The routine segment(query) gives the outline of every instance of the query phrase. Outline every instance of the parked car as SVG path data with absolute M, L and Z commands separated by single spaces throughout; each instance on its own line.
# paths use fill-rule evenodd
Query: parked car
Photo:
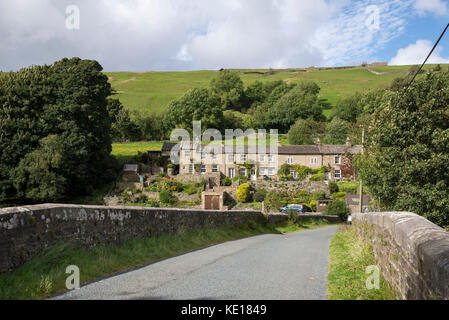
M 288 213 L 290 211 L 294 211 L 300 213 L 312 212 L 312 209 L 309 207 L 305 205 L 301 204 L 290 204 L 286 206 L 279 209 L 280 212 Z

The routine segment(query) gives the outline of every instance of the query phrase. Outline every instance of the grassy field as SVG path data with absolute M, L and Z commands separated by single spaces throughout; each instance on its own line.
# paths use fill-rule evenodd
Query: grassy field
M 170 257 L 199 248 L 228 241 L 267 233 L 280 234 L 295 232 L 327 225 L 314 223 L 310 225 L 305 221 L 301 224 L 295 224 L 287 223 L 275 226 L 249 223 L 240 227 L 226 227 L 215 229 L 204 229 L 189 231 L 172 236 L 165 236 L 128 241 L 120 245 L 104 247 L 97 247 L 85 250 L 66 244 L 61 244 L 47 248 L 39 255 L 19 268 L 12 272 L 0 274 L 0 300 L 21 299 L 44 299 L 65 289 L 65 281 L 68 275 L 64 272 L 68 265 L 76 265 L 80 268 L 81 284 L 134 267 Z
M 346 226 L 340 228 L 331 241 L 329 252 L 330 261 L 329 265 L 328 284 L 328 300 L 395 300 L 395 292 L 380 274 L 380 282 L 379 289 L 374 289 L 368 290 L 366 287 L 366 280 L 369 275 L 365 273 L 367 267 L 371 265 L 376 265 L 376 261 L 372 251 L 372 245 L 364 243 L 356 233 L 354 228 Z
M 197 87 L 207 87 L 212 79 L 217 75 L 218 71 L 192 71 L 188 72 L 141 72 L 137 73 L 125 72 L 106 72 L 110 82 L 117 93 L 114 97 L 118 98 L 128 110 L 137 110 L 146 114 L 153 113 L 162 113 L 169 102 L 179 97 L 189 89 Z M 402 74 L 394 74 L 376 75 L 363 68 L 322 70 L 311 68 L 304 72 L 281 72 L 270 75 L 252 74 L 246 74 L 240 75 L 246 86 L 256 80 L 263 81 L 281 80 L 294 83 L 300 81 L 315 81 L 321 88 L 320 97 L 329 100 L 334 106 L 339 99 L 350 95 L 356 92 L 378 87 L 385 87 L 390 84 L 392 80 Z M 371 69 L 380 72 L 391 72 L 404 71 L 404 76 L 411 66 L 388 66 L 384 67 L 372 67 Z M 427 65 L 427 70 L 435 65 Z M 325 110 L 326 115 L 331 110 Z M 447 66 L 442 66 L 444 70 Z

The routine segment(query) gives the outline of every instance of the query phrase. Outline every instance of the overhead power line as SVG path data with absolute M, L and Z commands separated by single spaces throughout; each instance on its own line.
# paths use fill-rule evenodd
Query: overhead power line
M 425 64 L 437 46 L 445 33 L 447 30 L 449 26 L 449 22 L 447 25 L 440 36 L 430 52 L 420 67 L 415 73 L 412 79 L 407 86 L 405 91 L 403 92 L 406 92 L 415 79 L 416 77 L 422 69 Z

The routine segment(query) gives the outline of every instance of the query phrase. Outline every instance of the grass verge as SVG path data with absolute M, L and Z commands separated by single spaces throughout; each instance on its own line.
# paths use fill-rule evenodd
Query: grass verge
M 304 222 L 300 224 L 288 223 L 277 225 L 266 225 L 250 222 L 239 227 L 225 227 L 214 229 L 203 229 L 188 231 L 171 236 L 164 236 L 128 241 L 118 245 L 95 247 L 87 250 L 76 247 L 70 244 L 61 244 L 50 247 L 22 266 L 11 272 L 0 274 L 0 300 L 19 299 L 44 299 L 65 289 L 65 281 L 68 276 L 65 272 L 67 266 L 75 265 L 80 268 L 81 284 L 109 275 L 151 262 L 167 258 L 196 249 L 224 242 L 267 233 L 276 234 L 290 233 L 326 225 L 324 223 Z
M 372 245 L 364 242 L 357 234 L 353 227 L 346 226 L 342 226 L 331 240 L 329 252 L 329 257 L 330 261 L 329 265 L 328 284 L 328 300 L 395 300 L 395 292 L 380 273 L 379 289 L 372 289 L 370 290 L 366 288 L 366 281 L 369 275 L 365 273 L 367 267 L 371 265 L 376 265 L 376 261 L 372 249 Z

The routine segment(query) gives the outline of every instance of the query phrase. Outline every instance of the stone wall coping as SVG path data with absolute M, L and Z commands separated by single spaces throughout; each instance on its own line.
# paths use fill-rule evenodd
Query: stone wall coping
M 397 244 L 406 252 L 410 252 L 416 255 L 417 258 L 414 263 L 414 267 L 418 274 L 424 270 L 429 273 L 431 281 L 430 287 L 436 289 L 444 298 L 449 299 L 449 232 L 424 218 L 414 213 L 408 212 L 375 212 L 371 213 L 356 213 L 352 215 L 353 223 L 358 221 L 370 224 L 378 228 L 384 232 L 388 232 Z
M 31 205 L 27 206 L 15 207 L 0 208 L 0 215 L 13 214 L 18 213 L 31 212 L 43 210 L 59 208 L 64 209 L 68 209 L 72 208 L 74 209 L 78 209 L 85 208 L 83 209 L 106 210 L 121 210 L 148 211 L 162 211 L 183 212 L 200 211 L 215 212 L 219 213 L 224 211 L 216 210 L 205 210 L 185 208 L 177 208 L 155 207 L 126 206 L 112 206 L 90 205 L 64 204 L 53 204 L 50 203 L 46 204 Z M 233 210 L 232 213 L 243 212 L 247 212 L 244 210 Z M 260 212 L 261 211 L 253 210 L 256 212 Z

